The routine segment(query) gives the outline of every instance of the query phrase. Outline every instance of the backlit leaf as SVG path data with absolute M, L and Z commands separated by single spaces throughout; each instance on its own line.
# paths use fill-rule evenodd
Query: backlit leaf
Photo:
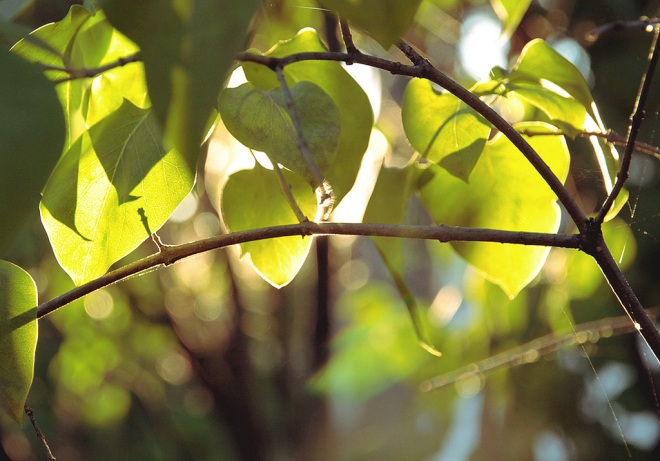
M 510 76 L 511 83 L 516 83 L 522 81 L 534 82 L 538 83 L 549 82 L 557 86 L 566 92 L 586 108 L 591 115 L 593 100 L 586 81 L 579 70 L 569 61 L 552 48 L 544 41 L 539 38 L 531 41 L 524 47 Z
M 365 31 L 369 35 L 379 42 L 382 47 L 387 49 L 403 36 L 412 22 L 422 0 L 319 0 L 321 5 L 338 13 L 340 17 L 347 19 L 354 25 Z
M 237 87 L 223 90 L 219 99 L 219 108 L 224 124 L 233 136 L 243 144 L 255 150 L 266 152 L 273 160 L 304 177 L 311 185 L 318 185 L 298 145 L 297 133 L 289 113 L 283 90 L 278 88 L 263 92 L 257 89 L 250 82 Z M 341 130 L 340 113 L 333 101 L 320 87 L 308 81 L 301 81 L 290 88 L 291 93 L 305 142 L 319 171 L 324 174 L 334 157 Z
M 432 162 L 438 164 L 455 176 L 467 182 L 473 169 L 483 150 L 490 131 L 490 126 L 479 114 L 453 95 L 448 93 L 437 94 L 427 80 L 415 79 L 408 84 L 402 105 L 402 115 L 404 130 L 410 142 L 420 154 Z
M 558 230 L 560 214 L 555 195 L 536 171 L 508 139 L 500 134 L 488 143 L 474 169 L 469 184 L 459 180 L 441 169 L 433 168 L 434 177 L 420 189 L 422 199 L 436 223 L 462 226 L 508 230 L 554 233 Z M 507 295 L 513 297 L 533 279 L 541 268 L 550 248 L 507 244 L 476 242 L 453 243 L 458 253 L 490 280 L 500 286 Z M 569 164 L 569 154 L 563 136 L 535 136 L 526 139 L 551 168 L 561 181 L 566 180 Z M 528 123 L 516 128 L 541 129 L 551 129 L 546 125 Z
M 36 66 L 5 50 L 0 48 L 0 251 L 8 246 L 30 216 L 37 217 L 36 211 L 40 198 L 40 193 L 60 155 L 64 141 L 65 129 L 63 112 L 53 85 L 40 71 Z
M 571 135 L 574 136 L 585 130 L 585 122 L 587 115 L 587 111 L 584 106 L 572 98 L 563 96 L 540 85 L 535 83 L 520 82 L 507 85 L 507 89 L 524 101 L 536 107 L 548 116 L 553 123 Z
M 175 150 L 166 151 L 160 143 L 161 138 L 158 123 L 149 110 L 136 107 L 126 100 L 119 109 L 95 125 L 80 137 L 63 156 L 45 188 L 41 207 L 42 219 L 59 263 L 78 285 L 101 275 L 115 262 L 132 251 L 147 237 L 161 227 L 171 213 L 192 188 L 194 178 L 184 158 Z
M 531 0 L 491 0 L 491 4 L 498 17 L 503 25 L 503 35 L 508 37 L 515 31 L 531 3 Z
M 223 221 L 231 232 L 279 225 L 296 223 L 297 219 L 281 191 L 280 183 L 275 172 L 267 169 L 257 164 L 253 169 L 240 171 L 230 176 L 223 189 L 221 206 Z M 313 239 L 309 237 L 294 236 L 275 239 L 255 241 L 241 244 L 241 255 L 248 258 L 255 269 L 266 281 L 278 288 L 287 285 L 297 274 L 309 252 Z M 283 170 L 286 179 L 298 204 L 305 215 L 311 218 L 316 212 L 316 198 L 309 184 L 293 173 Z
M 73 5 L 66 17 L 59 22 L 48 24 L 31 33 L 29 37 L 16 44 L 11 50 L 31 61 L 58 68 L 64 67 L 74 70 L 91 69 L 112 63 L 121 58 L 125 58 L 137 52 L 138 47 L 111 26 L 102 11 L 92 11 L 80 5 Z M 128 99 L 136 106 L 144 108 L 149 106 L 142 62 L 135 62 L 103 72 L 93 78 L 77 79 L 62 82 L 57 85 L 57 91 L 65 111 L 67 122 L 67 138 L 65 150 L 84 132 L 91 126 L 120 107 L 124 99 Z M 60 70 L 48 70 L 44 73 L 53 80 L 65 79 L 69 74 Z M 30 39 L 38 39 L 50 47 L 46 48 Z
M 328 61 L 305 61 L 287 65 L 284 69 L 284 75 L 289 85 L 302 81 L 310 81 L 322 88 L 334 101 L 339 110 L 341 119 L 341 133 L 335 158 L 326 174 L 326 178 L 332 186 L 338 202 L 353 185 L 359 169 L 362 157 L 367 148 L 374 119 L 373 112 L 367 96 L 360 86 L 343 68 L 340 63 Z M 290 40 L 281 42 L 263 55 L 278 57 L 282 57 L 297 53 L 311 51 L 327 51 L 313 29 L 303 29 Z M 276 74 L 265 66 L 245 62 L 243 66 L 247 79 L 263 92 L 280 86 Z
M 165 138 L 183 154 L 192 168 L 196 163 L 207 122 L 216 103 L 219 92 L 237 52 L 247 44 L 247 31 L 251 18 L 261 3 L 257 0 L 234 1 L 230 0 L 192 0 L 184 2 L 173 0 L 146 0 L 138 2 L 130 0 L 107 0 L 102 3 L 112 24 L 134 41 L 140 48 L 145 68 L 147 84 L 156 116 L 164 128 Z
M 0 355 L 0 408 L 20 424 L 26 399 L 33 380 L 35 354 L 37 339 L 37 289 L 30 275 L 19 267 L 9 262 L 0 260 L 0 347 L 2 351 Z

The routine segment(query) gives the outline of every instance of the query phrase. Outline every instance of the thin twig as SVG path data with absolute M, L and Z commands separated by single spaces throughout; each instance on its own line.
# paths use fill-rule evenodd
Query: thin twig
M 302 211 L 296 201 L 293 195 L 291 187 L 284 176 L 278 163 L 274 161 L 269 157 L 268 157 L 278 178 L 280 185 L 281 190 L 299 222 L 305 222 L 309 220 Z
M 578 325 L 571 331 L 563 335 L 551 333 L 511 349 L 444 374 L 428 379 L 421 383 L 420 387 L 422 391 L 427 392 L 441 389 L 460 381 L 474 377 L 480 377 L 503 367 L 512 367 L 534 363 L 541 357 L 557 351 L 561 348 L 579 344 L 594 343 L 600 339 L 637 331 L 625 315 L 613 318 L 607 318 Z
M 598 137 L 604 139 L 608 142 L 618 146 L 625 147 L 627 144 L 627 138 L 619 134 L 612 130 L 608 130 L 607 132 L 594 132 L 586 131 L 578 133 L 577 136 L 584 137 Z M 653 157 L 660 160 L 660 148 L 644 142 L 636 141 L 634 144 L 634 151 Z M 528 129 L 518 130 L 522 134 L 529 137 L 540 136 L 565 136 L 569 137 L 572 135 L 562 130 L 554 131 L 537 131 Z
M 316 183 L 317 187 L 323 184 L 324 179 L 314 161 L 303 134 L 301 125 L 292 95 L 284 77 L 282 67 L 277 67 L 276 72 L 279 81 L 289 110 L 289 114 L 293 123 L 296 134 L 296 142 L 301 153 Z
M 655 70 L 660 50 L 657 45 L 660 38 L 660 27 L 656 26 L 648 58 L 647 70 L 642 76 L 639 89 L 630 123 L 627 144 L 623 154 L 620 167 L 615 184 L 598 214 L 595 220 L 598 223 L 602 223 L 610 210 L 628 178 L 632 154 L 645 114 L 645 108 L 652 80 Z
M 656 25 L 660 24 L 660 18 L 640 18 L 642 19 L 631 21 L 617 21 L 605 24 L 596 28 L 587 34 L 586 39 L 589 41 L 594 42 L 600 38 L 600 36 L 606 33 L 623 30 L 636 29 L 646 30 L 650 31 L 649 28 L 653 29 Z
M 436 240 L 443 243 L 455 241 L 476 241 L 557 247 L 577 249 L 581 244 L 581 237 L 576 234 L 553 234 L 459 227 L 443 225 L 435 226 L 420 226 L 380 224 L 312 222 L 308 221 L 302 223 L 248 230 L 215 236 L 210 238 L 185 244 L 168 246 L 166 252 L 160 252 L 109 272 L 102 276 L 37 306 L 37 317 L 42 318 L 63 306 L 81 298 L 94 291 L 156 268 L 172 264 L 182 259 L 204 252 L 246 242 L 298 235 L 346 235 L 391 237 Z
M 289 112 L 292 121 L 296 132 L 296 141 L 299 149 L 302 154 L 313 177 L 316 182 L 316 187 L 318 198 L 318 205 L 321 212 L 319 214 L 322 220 L 327 220 L 334 204 L 334 197 L 332 189 L 322 175 L 317 167 L 304 137 L 301 125 L 292 95 L 284 76 L 282 66 L 275 69 L 279 81 L 282 88 Z
M 48 444 L 45 436 L 39 427 L 35 418 L 33 409 L 25 404 L 24 409 L 25 413 L 28 417 L 35 431 L 37 436 L 42 443 L 47 453 L 48 461 L 57 461 L 53 454 Z
M 78 79 L 91 78 L 113 69 L 127 65 L 127 64 L 141 61 L 141 56 L 140 52 L 133 53 L 135 54 L 120 58 L 115 61 L 99 67 L 93 68 L 72 68 L 39 64 L 43 71 L 54 71 L 67 73 L 69 77 L 53 80 L 56 84 Z
M 347 53 L 351 54 L 360 53 L 359 49 L 355 46 L 349 26 L 348 22 L 344 19 L 340 18 L 340 27 L 342 35 L 343 40 L 346 48 Z

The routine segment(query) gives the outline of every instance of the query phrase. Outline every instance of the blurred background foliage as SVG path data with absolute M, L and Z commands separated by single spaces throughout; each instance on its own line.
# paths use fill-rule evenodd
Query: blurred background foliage
M 406 308 L 372 241 L 364 238 L 316 238 L 315 248 L 296 280 L 276 291 L 237 258 L 235 250 L 206 253 L 90 295 L 41 320 L 35 379 L 28 401 L 59 460 L 201 460 L 526 460 L 549 461 L 619 459 L 651 460 L 660 458 L 658 367 L 634 334 L 621 334 L 614 320 L 599 330 L 578 335 L 581 345 L 551 348 L 552 338 L 571 338 L 582 323 L 623 314 L 593 262 L 586 255 L 556 248 L 537 279 L 512 301 L 438 242 L 404 241 L 404 274 L 442 358 L 433 357 L 418 346 Z M 591 43 L 587 32 L 604 23 L 658 14 L 658 0 L 534 0 L 509 42 L 499 41 L 501 26 L 487 0 L 425 0 L 406 38 L 442 69 L 466 85 L 487 77 L 491 66 L 511 63 L 530 39 L 542 37 L 580 68 L 588 80 L 606 125 L 624 135 L 651 37 L 641 31 L 617 31 Z M 655 307 L 660 295 L 660 194 L 656 159 L 638 154 L 633 158 L 630 205 L 605 230 L 644 306 Z M 208 144 L 196 187 L 159 234 L 168 243 L 185 243 L 221 232 L 216 210 L 226 155 L 232 142 L 221 128 Z M 399 104 L 407 79 L 351 67 L 370 95 L 377 119 L 372 145 L 390 166 L 404 165 L 413 155 L 401 129 Z M 332 49 L 338 45 L 334 21 L 309 0 L 268 1 L 254 24 L 253 46 L 264 51 L 304 27 L 316 27 Z M 40 300 L 47 300 L 74 287 L 55 261 L 38 219 L 8 258 L 28 269 L 38 284 Z M 599 179 L 584 138 L 570 142 L 573 155 L 568 184 L 587 211 L 598 206 Z M 0 458 L 19 461 L 46 457 L 26 421 L 23 428 L 2 425 Z M 72 0 L 33 0 L 2 12 L 32 28 L 63 18 Z M 641 140 L 658 146 L 660 96 L 654 88 Z M 407 223 L 430 223 L 414 196 L 406 207 Z M 506 362 L 489 373 L 470 373 L 470 364 L 489 358 Z M 356 45 L 367 53 L 385 54 L 374 41 L 355 32 Z M 149 240 L 127 259 L 135 260 L 156 250 Z M 452 382 L 455 370 L 467 371 Z M 430 392 L 444 380 L 451 384 Z

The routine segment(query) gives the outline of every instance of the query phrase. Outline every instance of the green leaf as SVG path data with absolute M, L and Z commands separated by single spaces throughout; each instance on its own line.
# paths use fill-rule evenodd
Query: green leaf
M 467 182 L 473 169 L 483 150 L 490 132 L 490 125 L 475 111 L 450 93 L 437 94 L 427 80 L 413 79 L 406 89 L 402 105 L 402 117 L 405 133 L 414 148 L 430 161 L 438 164 L 455 176 Z
M 332 186 L 337 202 L 347 193 L 353 185 L 359 169 L 363 155 L 367 148 L 374 120 L 373 112 L 367 96 L 360 86 L 343 68 L 340 63 L 328 61 L 306 61 L 287 65 L 284 69 L 284 75 L 289 85 L 302 81 L 310 81 L 322 88 L 334 101 L 340 112 L 342 130 L 335 158 L 326 174 L 326 178 Z M 313 29 L 303 29 L 290 40 L 281 42 L 263 55 L 277 57 L 282 57 L 297 53 L 311 51 L 327 51 Z M 243 66 L 247 79 L 263 92 L 280 86 L 276 73 L 264 66 L 245 62 Z
M 411 165 L 403 169 L 382 167 L 365 213 L 363 221 L 367 223 L 403 224 L 407 205 L 411 195 L 414 178 L 417 173 L 416 169 Z M 440 354 L 430 343 L 425 322 L 425 317 L 407 284 L 405 278 L 405 266 L 403 240 L 398 238 L 378 237 L 372 237 L 387 270 L 392 278 L 402 300 L 407 307 L 416 336 L 420 345 L 431 354 L 439 356 Z
M 145 68 L 147 84 L 156 116 L 164 128 L 165 139 L 182 152 L 192 169 L 196 163 L 207 122 L 217 101 L 217 97 L 236 54 L 245 46 L 248 26 L 253 15 L 261 4 L 258 0 L 235 1 L 231 0 L 192 0 L 184 2 L 178 1 L 146 0 L 138 2 L 130 0 L 107 0 L 102 3 L 112 24 L 136 43 L 140 48 Z
M 114 62 L 118 59 L 127 57 L 138 51 L 137 46 L 113 28 L 101 11 L 92 11 L 80 5 L 73 5 L 65 18 L 58 22 L 43 26 L 15 45 L 12 51 L 33 62 L 38 62 L 44 65 L 75 70 L 91 69 Z M 120 107 L 126 98 L 135 105 L 144 108 L 149 107 L 143 65 L 137 62 L 109 70 L 92 78 L 70 80 L 57 85 L 57 90 L 67 118 L 67 138 L 65 150 L 84 132 L 91 126 Z M 60 70 L 46 70 L 46 75 L 53 80 L 65 79 L 69 74 Z M 42 45 L 34 40 L 40 41 L 48 47 Z
M 29 274 L 19 267 L 9 262 L 0 260 L 0 347 L 2 351 L 0 355 L 0 406 L 4 412 L 8 414 L 20 424 L 26 399 L 33 380 L 35 355 L 38 331 L 37 318 L 37 290 L 34 282 Z
M 237 87 L 223 90 L 219 99 L 219 110 L 226 127 L 239 142 L 255 150 L 266 152 L 272 159 L 302 176 L 312 185 L 318 185 L 302 153 L 298 147 L 297 134 L 288 110 L 283 90 L 279 88 L 262 92 L 249 82 Z M 304 138 L 313 160 L 321 175 L 325 173 L 335 154 L 341 130 L 341 122 L 339 110 L 333 101 L 320 87 L 309 81 L 303 81 L 293 85 L 290 89 Z
M 63 113 L 53 85 L 43 75 L 36 66 L 5 50 L 0 48 L 0 251 L 8 246 L 33 212 L 35 218 L 41 191 L 61 152 L 64 141 L 65 129 Z
M 503 25 L 503 30 L 502 35 L 508 37 L 513 33 L 520 23 L 531 3 L 531 0 L 491 0 L 491 4 L 495 12 Z
M 584 106 L 572 98 L 562 96 L 538 84 L 534 83 L 519 82 L 514 84 L 507 85 L 507 89 L 524 101 L 538 108 L 557 126 L 565 131 L 573 137 L 585 130 L 585 121 L 587 116 L 587 112 Z
M 138 108 L 126 100 L 119 109 L 95 125 L 78 139 L 64 155 L 46 185 L 41 207 L 42 219 L 59 263 L 78 285 L 102 275 L 115 262 L 132 251 L 147 237 L 161 227 L 171 213 L 192 188 L 194 177 L 184 157 L 175 150 L 166 151 L 160 143 L 161 136 L 158 123 L 149 110 Z
M 223 220 L 231 232 L 280 225 L 297 223 L 295 215 L 281 191 L 276 173 L 257 164 L 254 169 L 240 171 L 230 176 L 223 190 L 221 207 Z M 311 247 L 312 238 L 296 236 L 250 242 L 241 244 L 241 256 L 247 257 L 254 268 L 266 281 L 278 288 L 285 286 L 293 279 L 300 269 Z M 283 169 L 284 175 L 300 208 L 307 217 L 314 216 L 316 209 L 316 198 L 308 184 L 298 176 Z
M 469 185 L 440 169 L 432 168 L 434 175 L 431 181 L 422 186 L 421 197 L 435 222 L 460 226 L 509 230 L 553 233 L 558 230 L 560 219 L 560 210 L 556 202 L 556 196 L 536 171 L 507 138 L 499 134 L 489 141 L 474 169 Z M 541 268 L 550 249 L 542 247 L 480 242 L 452 243 L 459 254 L 491 281 L 499 285 L 508 296 L 513 297 L 533 279 Z M 537 136 L 526 138 L 562 182 L 566 179 L 570 158 L 563 136 Z M 551 128 L 547 125 L 536 123 L 526 123 L 516 128 L 535 130 Z
M 532 82 L 547 85 L 546 81 L 558 86 L 576 100 L 595 118 L 591 109 L 593 100 L 586 81 L 579 70 L 575 66 L 553 49 L 542 39 L 536 39 L 529 42 L 523 49 L 514 68 L 509 77 L 511 83 L 526 82 Z
M 319 3 L 324 7 L 337 12 L 340 17 L 347 19 L 354 25 L 362 29 L 382 46 L 387 49 L 399 39 L 406 31 L 412 22 L 422 0 L 320 0 Z

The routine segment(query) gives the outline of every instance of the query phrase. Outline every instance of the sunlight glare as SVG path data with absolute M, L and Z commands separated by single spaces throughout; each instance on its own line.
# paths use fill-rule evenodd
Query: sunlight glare
M 474 80 L 486 79 L 493 66 L 507 67 L 508 43 L 499 39 L 502 32 L 500 23 L 495 16 L 484 11 L 479 11 L 468 16 L 462 25 L 461 36 L 458 46 L 458 55 L 463 71 Z

